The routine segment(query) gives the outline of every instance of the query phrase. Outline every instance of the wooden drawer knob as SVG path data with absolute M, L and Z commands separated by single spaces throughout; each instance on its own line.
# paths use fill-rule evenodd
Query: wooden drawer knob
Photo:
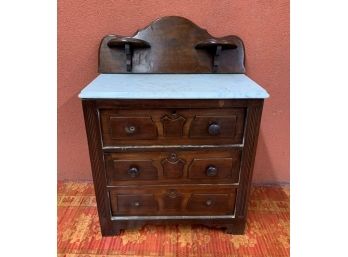
M 140 173 L 140 170 L 136 167 L 130 167 L 128 171 L 128 174 L 133 178 L 137 177 Z
M 215 121 L 214 123 L 211 123 L 208 128 L 208 133 L 211 135 L 216 136 L 214 135 L 219 135 L 220 133 L 220 128 L 219 123 L 218 125 Z
M 208 205 L 208 207 L 212 205 L 213 203 L 213 201 L 209 199 L 209 201 L 208 199 L 205 203 L 207 207 Z
M 135 133 L 136 131 L 136 127 L 132 125 L 125 127 L 125 129 L 126 133 L 130 135 Z
M 140 202 L 137 201 L 133 203 L 134 207 L 139 207 L 140 206 Z
M 208 166 L 208 168 L 206 170 L 206 175 L 210 177 L 216 176 L 218 172 L 218 169 L 214 166 Z

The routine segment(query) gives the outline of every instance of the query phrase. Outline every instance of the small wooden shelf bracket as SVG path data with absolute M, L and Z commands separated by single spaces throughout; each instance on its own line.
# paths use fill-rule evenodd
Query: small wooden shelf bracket
M 218 71 L 219 65 L 219 60 L 221 53 L 222 50 L 229 49 L 236 49 L 237 45 L 226 40 L 220 39 L 211 38 L 206 40 L 198 42 L 195 47 L 197 49 L 205 49 L 209 51 L 209 52 L 213 51 L 213 60 L 212 69 L 214 73 Z
M 130 37 L 116 37 L 115 35 L 115 37 L 109 40 L 107 44 L 109 48 L 118 47 L 124 47 L 125 52 L 126 56 L 126 68 L 127 72 L 131 72 L 132 70 L 132 62 L 133 50 L 137 48 L 149 48 L 151 47 L 149 43 L 148 42 L 143 40 Z

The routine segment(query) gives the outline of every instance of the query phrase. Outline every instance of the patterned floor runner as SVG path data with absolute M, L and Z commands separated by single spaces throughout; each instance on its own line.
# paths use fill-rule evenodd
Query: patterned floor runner
M 285 187 L 252 187 L 247 223 L 246 235 L 233 235 L 225 234 L 221 229 L 211 229 L 201 226 L 187 226 L 179 225 L 157 226 L 147 225 L 140 229 L 123 231 L 120 236 L 102 238 L 100 233 L 94 191 L 92 183 L 76 183 L 58 182 L 58 257 L 131 257 L 152 257 L 156 256 L 173 257 L 281 257 L 290 255 L 289 250 L 290 239 L 289 230 L 289 189 Z

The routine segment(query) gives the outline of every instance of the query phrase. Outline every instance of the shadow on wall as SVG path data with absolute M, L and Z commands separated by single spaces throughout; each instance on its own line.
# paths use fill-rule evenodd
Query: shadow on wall
M 277 177 L 277 172 L 275 172 L 273 164 L 272 164 L 268 149 L 265 141 L 264 134 L 261 126 L 258 141 L 256 156 L 255 160 L 253 177 L 252 182 L 254 184 L 281 184 L 279 183 L 280 179 L 278 175 Z
M 78 90 L 66 101 L 62 105 L 58 107 L 58 158 L 58 176 L 59 180 L 92 180 L 89 156 L 88 150 L 87 137 L 85 132 L 85 128 L 82 107 L 81 101 L 78 97 L 80 90 Z

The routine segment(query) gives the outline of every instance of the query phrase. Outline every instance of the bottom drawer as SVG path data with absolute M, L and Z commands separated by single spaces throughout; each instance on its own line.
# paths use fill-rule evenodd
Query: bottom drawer
M 231 186 L 194 186 L 186 185 L 182 187 L 180 186 L 175 187 L 171 186 L 158 186 L 144 187 L 141 189 L 132 187 L 112 189 L 110 191 L 111 210 L 113 216 L 128 215 L 234 215 L 236 192 L 236 188 L 232 188 Z

